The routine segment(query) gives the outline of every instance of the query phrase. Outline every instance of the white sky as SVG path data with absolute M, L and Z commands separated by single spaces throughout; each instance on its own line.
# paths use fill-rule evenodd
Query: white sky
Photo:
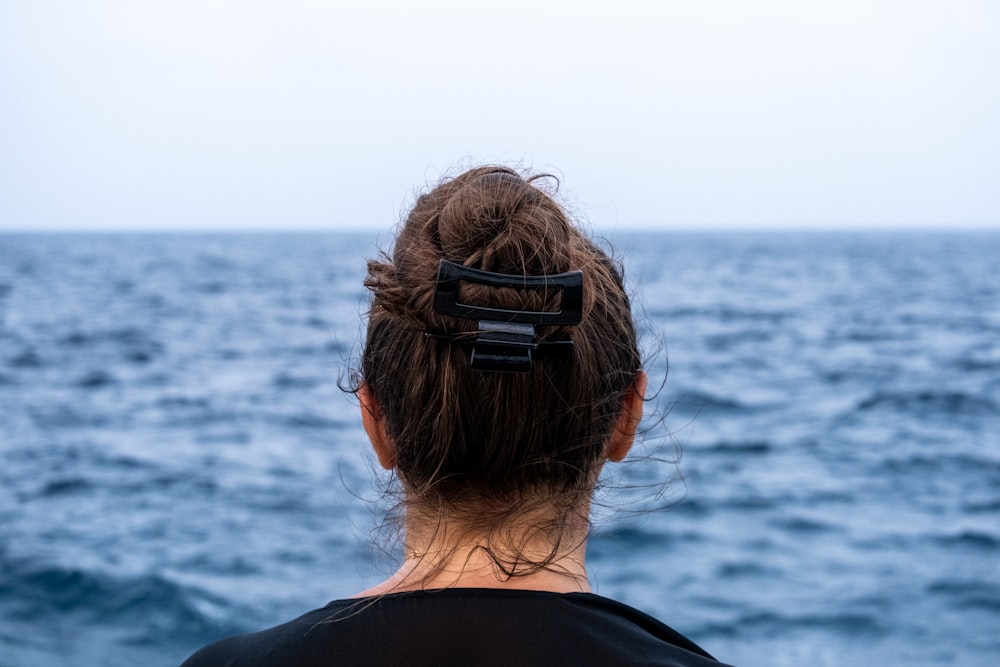
M 994 0 L 747 0 L 743 2 L 624 0 L 355 2 L 219 0 L 0 0 L 0 229 L 386 229 L 398 221 L 416 187 L 468 163 L 497 160 L 553 171 L 563 177 L 563 192 L 596 229 L 738 227 L 970 227 L 1000 229 L 1000 1 Z

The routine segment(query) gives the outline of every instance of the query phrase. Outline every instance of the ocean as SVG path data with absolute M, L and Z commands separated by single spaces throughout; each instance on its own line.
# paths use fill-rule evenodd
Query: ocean
M 743 233 L 623 233 L 611 239 L 626 268 L 655 395 L 632 461 L 608 467 L 599 493 L 588 560 L 595 590 L 654 615 L 735 665 L 996 665 L 1000 659 L 1000 233 L 943 232 Z M 379 251 L 377 234 L 215 235 L 51 235 L 0 235 L 0 666 L 176 665 L 202 644 L 226 635 L 266 627 L 372 585 L 391 572 L 396 554 L 390 530 L 379 529 L 387 495 L 360 426 L 356 402 L 337 387 L 357 362 L 367 295 L 361 285 L 366 260 Z

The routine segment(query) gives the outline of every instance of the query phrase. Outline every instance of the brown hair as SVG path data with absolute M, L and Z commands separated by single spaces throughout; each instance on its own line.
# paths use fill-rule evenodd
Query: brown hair
M 550 533 L 589 497 L 606 456 L 606 447 L 629 392 L 633 391 L 641 362 L 630 307 L 620 268 L 575 225 L 543 185 L 552 177 L 541 175 L 525 177 L 506 166 L 477 167 L 443 182 L 419 197 L 398 233 L 392 254 L 369 262 L 365 285 L 373 292 L 361 365 L 361 377 L 379 406 L 396 451 L 396 470 L 406 492 L 407 510 L 448 517 L 493 534 L 532 507 L 562 508 L 552 525 L 533 527 Z M 440 259 L 491 272 L 533 276 L 580 270 L 583 274 L 583 317 L 579 325 L 538 327 L 539 341 L 569 338 L 573 345 L 538 348 L 529 373 L 484 372 L 470 368 L 468 345 L 424 335 L 428 331 L 475 338 L 477 322 L 434 312 L 433 302 Z M 461 302 L 497 308 L 538 311 L 557 309 L 557 293 L 462 283 Z

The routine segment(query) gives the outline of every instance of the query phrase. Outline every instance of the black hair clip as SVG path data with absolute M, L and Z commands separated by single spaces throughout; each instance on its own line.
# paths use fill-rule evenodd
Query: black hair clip
M 439 313 L 461 318 L 478 320 L 477 336 L 470 342 L 472 346 L 470 365 L 475 370 L 498 372 L 529 372 L 532 367 L 532 351 L 543 345 L 572 345 L 571 339 L 538 342 L 536 326 L 577 325 L 582 319 L 583 293 L 582 271 L 576 271 L 552 275 L 532 276 L 502 274 L 471 268 L 442 259 L 440 260 L 434 300 L 434 310 Z M 459 284 L 462 280 L 489 286 L 522 289 L 562 289 L 559 311 L 527 311 L 486 307 L 460 303 L 458 299 Z M 457 340 L 462 340 L 457 336 L 427 332 L 428 336 Z

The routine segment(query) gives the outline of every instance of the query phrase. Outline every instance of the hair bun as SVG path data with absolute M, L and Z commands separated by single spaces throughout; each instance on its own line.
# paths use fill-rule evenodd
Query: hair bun
M 530 275 L 570 271 L 570 226 L 565 214 L 550 196 L 533 184 L 536 177 L 527 181 L 514 171 L 504 167 L 483 167 L 466 173 L 454 181 L 451 193 L 440 209 L 437 221 L 437 231 L 443 258 L 469 266 L 495 272 Z

